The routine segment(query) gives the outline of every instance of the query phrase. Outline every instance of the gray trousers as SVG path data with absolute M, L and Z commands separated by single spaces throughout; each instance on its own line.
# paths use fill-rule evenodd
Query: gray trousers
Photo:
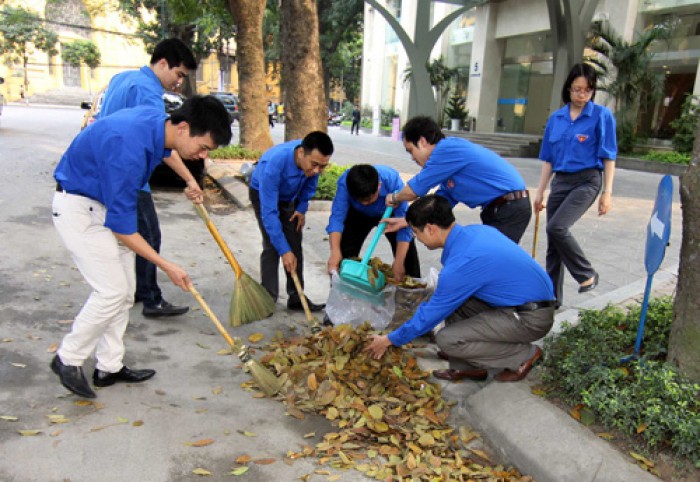
M 257 190 L 249 188 L 249 197 L 257 219 L 263 242 L 263 249 L 260 256 L 261 284 L 271 295 L 274 300 L 278 300 L 279 290 L 279 265 L 280 255 L 272 244 L 263 224 L 261 216 L 259 194 Z M 292 202 L 279 202 L 278 207 L 280 220 L 285 238 L 289 244 L 292 252 L 297 259 L 297 273 L 302 289 L 304 285 L 303 270 L 302 231 L 296 231 L 296 222 L 291 222 L 290 219 L 294 213 L 296 205 Z M 292 278 L 289 273 L 285 271 L 287 280 L 286 291 L 290 300 L 298 301 L 299 297 Z
M 535 310 L 518 312 L 512 307 L 493 307 L 476 298 L 470 298 L 445 320 L 445 327 L 436 334 L 437 346 L 448 355 L 450 369 L 464 370 L 477 368 L 490 369 L 516 369 L 531 356 L 534 349 L 532 342 L 544 337 L 551 329 L 554 319 L 554 307 L 541 308 Z
M 569 229 L 581 218 L 594 202 L 601 188 L 602 180 L 602 172 L 596 169 L 589 169 L 575 173 L 557 173 L 552 181 L 550 195 L 547 202 L 547 224 L 546 228 L 548 243 L 546 258 L 546 269 L 553 283 L 557 300 L 560 305 L 563 301 L 563 285 L 564 277 L 563 266 L 567 269 L 579 284 L 595 276 L 595 271 L 578 243 Z

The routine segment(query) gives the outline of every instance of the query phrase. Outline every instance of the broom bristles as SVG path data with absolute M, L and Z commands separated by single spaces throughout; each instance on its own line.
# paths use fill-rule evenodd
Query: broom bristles
M 244 363 L 253 378 L 266 395 L 270 397 L 274 396 L 279 392 L 283 385 L 282 380 L 277 377 L 268 369 L 261 364 L 258 360 L 252 358 Z
M 269 317 L 275 310 L 275 302 L 267 290 L 253 279 L 247 273 L 243 272 L 240 278 L 236 280 L 231 301 L 229 316 L 230 325 L 235 327 Z

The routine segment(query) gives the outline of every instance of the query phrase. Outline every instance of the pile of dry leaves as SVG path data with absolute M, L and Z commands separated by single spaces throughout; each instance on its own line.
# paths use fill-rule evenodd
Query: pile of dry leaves
M 516 470 L 486 465 L 490 462 L 487 453 L 469 446 L 478 435 L 463 427 L 456 431 L 446 423 L 450 404 L 441 398 L 441 386 L 428 382 L 428 373 L 420 370 L 415 359 L 406 350 L 390 349 L 380 361 L 368 358 L 362 350 L 371 329 L 367 324 L 355 330 L 345 324 L 305 338 L 301 337 L 269 344 L 270 352 L 261 359 L 286 381 L 278 397 L 285 402 L 289 415 L 302 419 L 307 412 L 324 415 L 339 431 L 326 434 L 323 441 L 313 449 L 287 455 L 292 459 L 316 454 L 322 464 L 335 468 L 352 468 L 378 480 L 465 481 L 469 480 L 532 481 L 530 477 L 521 476 Z

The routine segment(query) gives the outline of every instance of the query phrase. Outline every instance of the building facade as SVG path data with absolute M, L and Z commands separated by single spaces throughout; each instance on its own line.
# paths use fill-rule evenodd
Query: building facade
M 547 0 L 506 0 L 490 3 L 467 11 L 451 24 L 435 45 L 430 58 L 443 58 L 449 67 L 457 69 L 458 73 L 455 89 L 467 99 L 470 121 L 467 125 L 475 131 L 541 134 L 549 114 L 549 106 L 552 90 L 560 90 L 561 86 L 553 86 L 553 55 Z M 655 43 L 652 68 L 665 74 L 665 93 L 662 99 L 652 105 L 643 105 L 640 130 L 651 137 L 667 137 L 671 135 L 670 122 L 678 117 L 685 94 L 700 94 L 700 78 L 698 74 L 700 55 L 700 0 L 600 0 L 592 20 L 606 23 L 627 41 L 634 41 L 636 34 L 653 25 L 671 20 L 675 26 L 672 41 Z M 379 107 L 407 113 L 409 84 L 403 80 L 410 69 L 405 52 L 392 29 L 377 10 L 366 4 L 362 91 L 362 105 L 369 108 Z M 413 34 L 418 0 L 386 0 L 382 3 L 399 21 L 409 35 Z M 450 12 L 459 7 L 449 3 L 432 2 L 430 24 L 435 25 Z M 614 108 L 602 92 L 595 99 Z

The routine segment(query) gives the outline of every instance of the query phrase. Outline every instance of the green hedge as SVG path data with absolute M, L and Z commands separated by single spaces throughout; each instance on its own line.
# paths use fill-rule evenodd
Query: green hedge
M 331 163 L 322 173 L 319 178 L 317 190 L 313 199 L 322 200 L 331 200 L 335 197 L 337 182 L 338 178 L 352 166 L 341 166 Z
M 667 163 L 687 165 L 689 164 L 691 158 L 691 154 L 682 153 L 674 151 L 649 151 L 641 156 L 642 159 L 658 162 Z
M 672 316 L 672 299 L 668 297 L 651 300 L 648 309 L 643 344 L 643 359 L 622 365 L 620 359 L 630 353 L 634 345 L 641 309 L 640 305 L 629 307 L 626 312 L 611 305 L 600 311 L 588 310 L 581 313 L 579 325 L 567 326 L 561 334 L 546 340 L 545 347 L 547 354 L 543 379 L 556 395 L 573 405 L 583 404 L 589 425 L 597 420 L 606 426 L 616 428 L 649 447 L 671 448 L 676 454 L 687 457 L 700 468 L 700 385 L 684 378 L 674 366 L 665 362 Z
M 262 152 L 245 148 L 238 145 L 229 145 L 210 151 L 209 158 L 214 159 L 250 159 L 255 160 L 261 158 Z

